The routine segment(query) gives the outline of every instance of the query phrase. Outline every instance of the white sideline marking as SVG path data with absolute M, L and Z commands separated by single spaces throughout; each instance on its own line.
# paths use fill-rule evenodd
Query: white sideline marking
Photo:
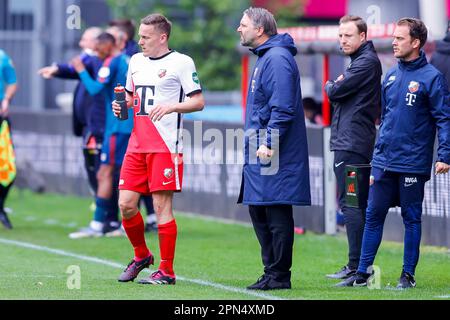
M 51 248 L 37 245 L 30 243 L 22 242 L 0 238 L 0 243 L 31 249 L 33 250 L 46 252 L 58 255 L 71 257 L 86 261 L 109 266 L 115 268 L 123 270 L 126 266 L 118 263 L 101 259 L 100 258 L 81 255 L 58 249 Z M 199 279 L 191 279 L 179 276 L 177 276 L 177 280 L 189 282 L 204 286 L 207 286 L 222 290 L 227 291 L 249 295 L 268 300 L 285 300 L 279 297 L 252 291 L 246 290 L 240 288 L 228 286 L 212 282 Z M 149 272 L 148 269 L 144 271 Z
M 439 296 L 436 296 L 436 298 L 446 299 L 450 299 L 450 295 L 443 295 Z

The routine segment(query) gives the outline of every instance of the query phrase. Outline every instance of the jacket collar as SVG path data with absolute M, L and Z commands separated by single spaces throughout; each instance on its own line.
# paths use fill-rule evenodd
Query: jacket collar
M 293 39 L 289 34 L 285 33 L 283 34 L 277 34 L 272 36 L 265 42 L 259 46 L 249 50 L 259 57 L 263 56 L 270 48 L 277 47 L 285 47 L 294 57 L 297 53 L 297 49 L 295 46 Z
M 357 51 L 350 55 L 350 57 L 352 61 L 361 55 L 367 52 L 371 51 L 375 51 L 375 49 L 372 41 L 368 40 L 370 41 L 367 41 L 360 46 Z
M 410 71 L 419 69 L 428 64 L 428 62 L 426 58 L 426 56 L 423 50 L 420 51 L 420 56 L 417 58 L 411 61 L 404 61 L 400 59 L 398 65 L 401 70 L 408 70 Z

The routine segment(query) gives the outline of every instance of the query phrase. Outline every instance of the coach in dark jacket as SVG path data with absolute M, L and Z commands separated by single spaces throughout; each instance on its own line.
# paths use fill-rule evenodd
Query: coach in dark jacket
M 253 72 L 248 93 L 245 126 L 246 131 L 245 148 L 245 163 L 243 169 L 243 177 L 239 202 L 248 205 L 254 228 L 261 247 L 262 259 L 264 266 L 264 275 L 247 289 L 269 290 L 290 288 L 294 227 L 292 205 L 310 205 L 310 190 L 307 141 L 300 85 L 300 76 L 294 57 L 297 51 L 292 38 L 287 34 L 278 35 L 275 20 L 271 13 L 261 8 L 250 8 L 245 11 L 238 30 L 241 36 L 241 44 L 252 48 L 252 52 L 258 56 Z
M 436 50 L 433 54 L 431 58 L 430 63 L 436 67 L 445 77 L 450 91 L 450 22 L 449 27 L 445 38 L 441 41 L 436 41 Z
M 382 68 L 372 42 L 366 40 L 367 30 L 367 24 L 358 16 L 345 16 L 340 20 L 339 33 L 340 44 L 344 54 L 350 57 L 351 62 L 345 72 L 334 81 L 328 81 L 325 87 L 326 92 L 334 107 L 334 112 L 332 120 L 330 150 L 335 152 L 334 165 L 334 171 L 336 175 L 340 207 L 344 215 L 349 248 L 348 257 L 348 263 L 340 270 L 333 274 L 326 275 L 330 278 L 343 279 L 355 274 L 359 261 L 364 225 L 364 210 L 347 207 L 345 200 L 345 166 L 351 164 L 369 164 L 372 157 L 376 133 L 375 122 L 380 110 L 381 82 Z

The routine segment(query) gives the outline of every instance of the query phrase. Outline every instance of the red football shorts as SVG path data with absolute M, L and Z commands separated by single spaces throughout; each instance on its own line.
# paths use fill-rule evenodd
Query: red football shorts
M 177 155 L 168 153 L 126 153 L 121 169 L 119 185 L 119 190 L 128 190 L 147 195 L 153 192 L 166 190 L 171 191 L 181 191 L 182 185 L 183 169 L 182 154 Z

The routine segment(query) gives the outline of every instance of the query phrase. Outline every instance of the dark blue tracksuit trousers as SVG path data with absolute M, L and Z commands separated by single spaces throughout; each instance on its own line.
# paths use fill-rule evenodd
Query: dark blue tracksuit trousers
M 424 196 L 424 186 L 429 177 L 424 175 L 393 172 L 387 171 L 374 167 L 371 174 L 374 180 L 369 192 L 368 207 L 366 211 L 366 219 L 363 238 L 361 254 L 358 272 L 367 273 L 368 267 L 373 264 L 378 249 L 382 239 L 384 222 L 390 207 L 401 206 L 401 213 L 405 227 L 404 242 L 403 270 L 413 275 L 419 258 L 419 250 L 421 238 L 421 224 L 422 204 Z

